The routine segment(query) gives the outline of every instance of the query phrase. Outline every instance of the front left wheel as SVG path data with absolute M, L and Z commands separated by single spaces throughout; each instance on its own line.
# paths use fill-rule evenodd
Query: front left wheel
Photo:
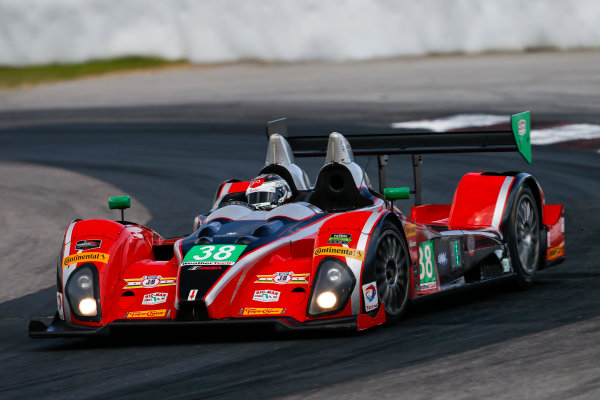
M 376 256 L 375 269 L 377 288 L 379 299 L 385 309 L 387 321 L 392 323 L 397 321 L 405 310 L 409 300 L 409 285 L 410 281 L 409 270 L 409 259 L 408 250 L 404 238 L 398 229 L 393 223 L 387 221 L 383 224 L 381 233 L 378 238 Z

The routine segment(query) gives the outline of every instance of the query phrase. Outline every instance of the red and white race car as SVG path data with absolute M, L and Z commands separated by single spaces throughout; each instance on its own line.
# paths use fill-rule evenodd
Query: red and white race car
M 343 136 L 334 132 L 328 138 L 314 136 L 288 137 L 283 119 L 268 124 L 268 157 L 258 179 L 244 181 L 228 180 L 219 187 L 212 210 L 196 218 L 192 235 L 167 240 L 147 227 L 126 221 L 94 220 L 75 220 L 67 227 L 57 269 L 57 313 L 50 327 L 39 321 L 30 321 L 30 337 L 81 336 L 107 334 L 115 327 L 268 324 L 280 329 L 336 328 L 365 329 L 398 319 L 412 299 L 499 279 L 509 279 L 523 289 L 530 285 L 539 269 L 564 259 L 564 213 L 562 205 L 547 205 L 540 185 L 527 173 L 470 172 L 463 177 L 456 188 L 452 204 L 420 204 L 421 153 L 487 151 L 519 151 L 529 162 L 531 157 L 529 112 L 513 115 L 509 129 L 500 132 L 436 133 Z M 385 168 L 389 154 L 412 154 L 415 171 L 414 188 L 385 188 Z M 378 156 L 380 192 L 374 190 L 364 170 L 354 161 L 354 154 Z M 293 156 L 326 156 L 313 187 Z M 409 197 L 412 193 L 417 201 L 409 216 L 400 212 L 392 202 Z M 110 208 L 128 208 L 129 198 L 111 198 Z M 268 199 L 276 195 L 278 200 L 269 206 Z

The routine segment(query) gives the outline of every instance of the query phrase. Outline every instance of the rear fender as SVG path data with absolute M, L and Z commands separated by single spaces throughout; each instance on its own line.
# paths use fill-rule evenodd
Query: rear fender
M 529 185 L 534 195 L 539 209 L 543 211 L 543 194 L 540 187 L 532 176 L 526 173 L 506 173 L 472 172 L 465 175 L 459 183 L 455 192 L 449 216 L 449 229 L 484 229 L 491 228 L 499 231 L 507 224 L 510 217 L 510 212 L 519 188 L 523 185 Z

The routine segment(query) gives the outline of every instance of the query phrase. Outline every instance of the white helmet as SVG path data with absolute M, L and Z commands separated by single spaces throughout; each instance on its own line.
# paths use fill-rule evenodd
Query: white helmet
M 248 203 L 259 209 L 269 210 L 282 204 L 292 197 L 292 193 L 291 188 L 283 178 L 275 174 L 263 174 L 253 179 L 250 184 L 246 192 L 246 195 Z

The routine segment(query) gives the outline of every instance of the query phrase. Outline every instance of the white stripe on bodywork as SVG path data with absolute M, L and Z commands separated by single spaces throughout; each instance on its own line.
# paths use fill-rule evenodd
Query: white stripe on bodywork
M 70 274 L 74 268 L 70 268 L 72 264 L 65 268 L 62 264 L 64 259 L 69 256 L 70 242 L 71 242 L 72 234 L 76 221 L 73 221 L 68 227 L 66 232 L 64 241 L 63 258 L 59 262 L 62 269 L 62 282 L 63 294 L 67 291 L 65 286 L 67 281 Z M 63 309 L 65 319 L 67 322 L 71 322 L 71 317 L 70 306 L 66 300 L 66 296 L 63 295 Z
M 247 267 L 252 265 L 270 253 L 286 245 L 291 241 L 300 240 L 317 232 L 325 222 L 336 215 L 331 215 L 289 236 L 284 237 L 260 248 L 249 254 L 233 265 L 223 276 L 208 293 L 205 297 L 205 303 L 207 307 L 212 303 L 221 291 L 240 271 L 244 271 Z M 243 279 L 240 279 L 232 297 L 234 297 L 242 283 Z
M 507 176 L 504 181 L 499 192 L 497 200 L 494 211 L 492 222 L 492 226 L 497 229 L 499 228 L 502 218 L 505 206 L 506 201 L 509 191 L 511 185 L 514 179 L 514 177 Z
M 175 294 L 174 305 L 175 309 L 179 310 L 179 286 L 181 270 L 181 264 L 182 260 L 181 247 L 182 239 L 178 239 L 174 244 L 174 251 L 177 262 L 177 264 L 179 267 L 177 274 L 176 292 Z
M 221 191 L 219 197 L 214 203 L 212 208 L 213 210 L 217 208 L 221 202 L 221 201 L 225 195 L 229 193 L 229 188 L 231 187 L 232 183 L 225 183 Z
M 359 260 L 347 257 L 346 258 L 346 263 L 352 271 L 356 279 L 356 284 L 351 295 L 351 305 L 353 314 L 360 314 L 361 310 L 360 306 L 361 284 L 361 273 L 364 260 Z M 384 213 L 385 212 L 375 212 L 370 215 L 362 229 L 356 248 L 356 250 L 365 251 L 373 227 Z

